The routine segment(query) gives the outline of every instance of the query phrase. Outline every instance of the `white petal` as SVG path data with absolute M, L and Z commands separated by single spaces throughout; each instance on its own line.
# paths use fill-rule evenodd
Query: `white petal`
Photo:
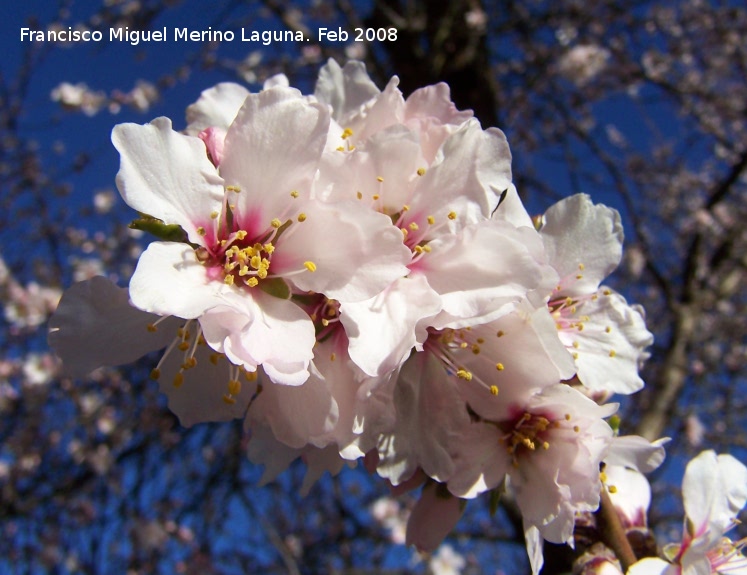
M 653 341 L 653 335 L 647 330 L 644 319 L 636 308 L 628 305 L 623 297 L 607 288 L 602 288 L 596 299 L 588 298 L 575 305 L 576 311 L 572 318 L 588 317 L 588 321 L 584 321 L 583 331 L 573 328 L 565 329 L 559 332 L 561 339 L 575 355 L 579 380 L 589 389 L 595 391 L 610 391 L 614 393 L 631 394 L 641 389 L 644 383 L 639 374 L 639 368 L 647 354 L 645 350 Z
M 542 279 L 541 266 L 527 246 L 539 242 L 536 232 L 528 228 L 516 228 L 504 222 L 487 220 L 466 228 L 459 235 L 446 235 L 430 243 L 432 251 L 426 254 L 415 264 L 411 266 L 412 272 L 425 274 L 431 287 L 441 295 L 444 309 L 432 325 L 437 328 L 466 326 L 477 321 L 489 321 L 506 313 Z
M 235 83 L 223 82 L 202 92 L 198 100 L 194 103 L 187 107 L 186 114 L 188 125 L 185 132 L 190 135 L 196 135 L 201 131 L 211 127 L 216 127 L 227 130 L 235 118 L 245 99 L 251 93 L 245 87 Z
M 394 391 L 394 402 L 398 420 L 392 433 L 382 435 L 378 448 L 379 455 L 378 474 L 397 485 L 410 478 L 419 467 L 430 477 L 440 481 L 447 481 L 454 471 L 454 454 L 450 452 L 450 438 L 455 430 L 469 423 L 469 415 L 465 405 L 459 398 L 454 376 L 448 375 L 443 365 L 429 353 L 421 352 L 413 355 L 404 365 Z
M 405 103 L 405 123 L 419 133 L 421 144 L 426 161 L 431 164 L 435 158 L 438 151 L 446 138 L 460 126 L 474 116 L 472 110 L 459 111 L 451 100 L 449 85 L 444 82 L 416 90 L 408 97 Z
M 306 220 L 302 223 L 294 223 L 277 242 L 278 257 L 282 254 L 282 267 L 274 267 L 273 272 L 282 275 L 284 269 L 303 270 L 305 261 L 312 261 L 316 266 L 316 271 L 293 276 L 289 278 L 300 290 L 317 292 L 342 302 L 361 301 L 375 296 L 396 279 L 405 276 L 409 271 L 406 265 L 411 260 L 411 251 L 403 244 L 401 231 L 393 225 L 388 217 L 367 208 L 353 201 L 330 203 L 313 202 L 305 205 Z
M 380 93 L 378 89 L 368 76 L 365 66 L 362 62 L 348 61 L 342 69 L 335 60 L 331 59 L 320 70 L 314 93 L 315 97 L 321 102 L 330 106 L 333 110 L 333 116 L 336 121 L 342 121 L 359 112 L 364 104 Z
M 198 345 L 194 357 L 197 361 L 196 367 L 183 371 L 183 382 L 177 387 L 173 385 L 175 376 L 183 364 L 182 353 L 173 350 L 162 366 L 158 389 L 168 397 L 168 407 L 179 419 L 182 426 L 186 427 L 205 422 L 222 422 L 244 417 L 249 402 L 256 389 L 256 382 L 242 381 L 240 394 L 232 396 L 234 403 L 225 401 L 224 396 L 228 395 L 229 369 L 230 364 L 226 358 L 222 356 L 215 365 L 210 360 L 213 350 L 204 345 Z
M 173 315 L 187 319 L 197 318 L 207 310 L 223 303 L 222 294 L 230 293 L 231 288 L 218 279 L 211 279 L 205 266 L 198 261 L 192 248 L 186 244 L 166 242 L 152 242 L 141 256 L 130 283 L 130 296 L 134 305 L 142 310 L 163 315 Z
M 474 119 L 466 123 L 445 141 L 441 151 L 443 158 L 441 162 L 429 168 L 419 181 L 411 202 L 414 208 L 427 210 L 429 214 L 434 214 L 438 219 L 443 218 L 451 211 L 455 211 L 462 221 L 473 222 L 478 219 L 465 219 L 472 205 L 481 218 L 488 218 L 496 207 L 501 193 L 511 185 L 511 154 L 504 134 L 496 129 L 482 130 L 478 121 Z
M 677 566 L 672 565 L 661 559 L 648 557 L 641 560 L 632 565 L 627 571 L 627 575 L 681 575 L 681 569 Z
M 548 254 L 548 260 L 560 275 L 561 296 L 593 293 L 604 279 L 619 265 L 622 255 L 623 230 L 618 212 L 603 205 L 594 205 L 587 194 L 576 194 L 557 203 L 546 211 L 541 232 Z M 583 265 L 583 271 L 579 270 L 579 265 Z
M 699 540 L 697 547 L 703 546 L 702 551 L 715 545 L 732 525 L 735 518 L 747 501 L 747 468 L 732 456 L 726 455 L 716 455 L 713 450 L 703 452 L 687 464 L 682 488 L 685 512 L 694 530 L 691 535 Z
M 171 121 L 167 118 L 159 118 L 143 126 L 132 124 L 119 124 L 112 131 L 112 142 L 121 155 L 120 169 L 116 178 L 117 187 L 126 203 L 137 211 L 159 218 L 168 224 L 178 224 L 185 230 L 193 243 L 202 244 L 202 238 L 197 232 L 197 227 L 212 228 L 213 222 L 209 215 L 214 211 L 220 211 L 224 193 L 223 182 L 208 158 L 204 143 L 198 138 L 181 134 L 172 130 Z
M 296 448 L 301 448 L 308 444 L 316 444 L 316 439 L 331 432 L 339 420 L 339 410 L 324 380 L 312 374 L 302 386 L 289 386 L 269 383 L 265 385 L 262 391 L 252 405 L 247 417 L 247 426 L 252 427 L 258 422 L 271 428 L 275 437 L 284 444 Z M 325 447 L 321 443 L 318 447 Z
M 429 287 L 426 278 L 420 277 L 402 278 L 395 281 L 384 291 L 372 299 L 360 302 L 341 304 L 341 319 L 350 342 L 349 352 L 352 359 L 364 372 L 372 376 L 382 375 L 392 371 L 401 365 L 415 346 L 424 342 L 428 334 L 422 324 L 424 319 L 433 317 L 441 308 L 441 301 L 437 294 Z
M 305 100 L 297 90 L 279 87 L 248 96 L 226 136 L 224 155 L 220 171 L 227 184 L 237 186 L 241 191 L 236 197 L 235 215 L 240 223 L 245 218 L 260 217 L 265 226 L 274 218 L 286 220 L 286 212 L 292 200 L 290 193 L 295 190 L 303 197 L 308 197 L 319 159 L 327 137 L 329 114 L 325 106 Z
M 648 473 L 658 468 L 664 460 L 665 454 L 664 446 L 670 439 L 665 438 L 650 442 L 641 436 L 616 436 L 612 442 L 604 461 L 612 465 L 629 467 L 644 473 Z
M 573 376 L 574 370 L 572 359 L 558 340 L 554 323 L 548 312 L 542 308 L 534 310 L 524 302 L 518 309 L 490 323 L 472 327 L 473 337 L 483 339 L 484 343 L 480 344 L 480 353 L 476 355 L 466 348 L 457 361 L 473 374 L 473 380 L 459 383 L 462 396 L 476 413 L 486 419 L 495 421 L 507 418 L 516 405 L 525 405 L 530 396 L 539 390 L 556 384 Z M 498 395 L 493 397 L 485 387 L 493 384 L 498 387 Z M 501 366 L 500 371 L 495 367 L 499 362 Z
M 226 298 L 226 304 L 210 310 L 200 318 L 204 336 L 211 347 L 227 355 L 233 363 L 245 366 L 248 370 L 253 371 L 261 364 L 272 382 L 289 385 L 300 385 L 309 377 L 308 365 L 313 356 L 312 348 L 315 342 L 313 323 L 306 313 L 291 301 L 279 299 L 257 290 L 251 294 L 237 294 Z
M 161 317 L 141 311 L 130 304 L 127 289 L 118 287 L 104 277 L 97 276 L 89 280 L 75 284 L 64 293 L 56 311 L 50 319 L 48 341 L 50 346 L 63 361 L 65 371 L 75 377 L 83 377 L 100 366 L 113 366 L 131 362 L 148 353 L 166 346 L 173 339 L 176 329 L 183 321 L 176 318 L 164 321 L 156 332 L 149 331 L 146 327 Z
M 533 575 L 539 575 L 540 572 L 544 563 L 543 550 L 543 541 L 539 531 L 536 526 L 525 524 L 525 529 L 524 533 L 525 537 L 527 551 Z

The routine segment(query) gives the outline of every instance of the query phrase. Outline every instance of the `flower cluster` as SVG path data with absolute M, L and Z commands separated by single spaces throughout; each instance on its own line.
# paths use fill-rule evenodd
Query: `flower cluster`
M 49 341 L 72 375 L 81 376 L 100 366 L 127 363 L 152 350 L 166 348 L 152 373 L 183 425 L 243 418 L 250 434 L 249 455 L 271 479 L 299 456 L 308 464 L 307 487 L 320 475 L 359 459 L 399 490 L 423 486 L 421 499 L 410 517 L 406 539 L 420 548 L 434 549 L 460 517 L 465 499 L 510 490 L 522 514 L 533 570 L 542 567 L 542 540 L 572 544 L 576 517 L 599 507 L 602 462 L 649 471 L 663 459 L 662 447 L 632 438 L 619 438 L 607 421 L 618 405 L 604 403 L 612 393 L 632 394 L 644 385 L 637 372 L 652 340 L 641 311 L 602 283 L 622 257 L 622 229 L 618 213 L 579 194 L 561 201 L 535 221 L 527 214 L 512 183 L 510 151 L 504 133 L 494 128 L 484 130 L 470 112 L 457 110 L 444 83 L 423 88 L 404 98 L 395 78 L 380 92 L 357 61 L 342 68 L 331 60 L 321 71 L 313 96 L 300 94 L 283 76 L 272 77 L 258 94 L 226 82 L 208 90 L 187 110 L 187 128 L 179 133 L 165 117 L 145 125 L 125 124 L 115 127 L 112 138 L 122 160 L 116 183 L 125 202 L 142 215 L 131 224 L 158 237 L 142 254 L 127 290 L 97 276 L 67 290 L 50 325 Z

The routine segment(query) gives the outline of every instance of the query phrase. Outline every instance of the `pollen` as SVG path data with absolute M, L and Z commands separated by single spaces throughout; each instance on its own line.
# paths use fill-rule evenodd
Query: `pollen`
M 430 215 L 427 218 L 427 220 L 428 224 L 432 225 L 435 224 L 435 220 L 434 216 Z
M 473 375 L 470 371 L 463 369 L 459 369 L 456 373 L 457 377 L 458 377 L 467 381 L 471 381 L 473 376 Z
M 345 128 L 341 136 L 342 139 L 345 140 L 352 136 L 354 132 L 349 128 Z
M 617 493 L 617 487 L 613 485 L 609 485 L 608 488 L 609 493 L 613 494 Z
M 382 176 L 377 176 L 377 178 L 376 178 L 379 183 L 383 183 L 384 179 Z
M 357 199 L 361 200 L 363 198 L 363 194 L 359 191 L 357 192 L 356 193 Z
M 373 194 L 372 197 L 373 200 L 378 200 L 380 199 L 380 195 L 378 194 Z
M 317 268 L 316 264 L 314 262 L 310 261 L 306 261 L 303 265 L 307 270 L 311 272 L 315 272 Z
M 616 357 L 616 351 L 613 349 L 609 351 L 609 357 L 612 358 Z
M 610 289 L 605 289 L 603 292 L 604 295 L 607 296 L 611 295 L 611 293 L 612 293 Z
M 307 217 L 305 213 L 300 213 L 297 218 L 298 222 L 303 222 L 305 221 Z
M 330 355 L 330 361 L 334 362 L 336 359 L 336 355 L 333 351 Z
M 232 192 L 236 193 L 240 193 L 241 191 L 240 187 L 231 185 L 230 185 L 226 187 L 226 190 Z
M 426 173 L 426 169 L 422 167 L 421 167 L 417 169 L 417 172 L 418 176 L 422 176 Z
M 606 326 L 605 328 L 605 332 L 608 333 L 612 332 L 611 331 L 611 327 L 610 326 Z
M 210 215 L 210 218 L 213 219 L 217 219 L 219 215 L 220 214 L 216 211 L 212 211 Z
M 584 271 L 585 269 L 585 267 L 583 263 L 579 263 L 578 265 L 578 269 L 581 271 Z
M 457 213 L 453 211 L 450 211 L 448 215 L 448 219 L 453 220 L 455 220 L 457 217 Z
M 290 193 L 291 197 L 296 198 L 300 197 L 299 196 L 299 192 L 296 190 L 292 190 Z
M 495 366 L 497 371 L 502 371 L 506 368 L 505 367 L 502 363 L 499 362 L 498 364 L 497 362 Z

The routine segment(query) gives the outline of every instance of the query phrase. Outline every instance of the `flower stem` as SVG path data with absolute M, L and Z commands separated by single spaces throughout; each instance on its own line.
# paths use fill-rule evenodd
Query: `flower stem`
M 598 524 L 602 534 L 602 539 L 605 544 L 613 550 L 621 564 L 624 573 L 633 565 L 637 560 L 636 556 L 628 540 L 616 510 L 610 498 L 605 486 L 602 486 L 600 507 L 597 512 Z

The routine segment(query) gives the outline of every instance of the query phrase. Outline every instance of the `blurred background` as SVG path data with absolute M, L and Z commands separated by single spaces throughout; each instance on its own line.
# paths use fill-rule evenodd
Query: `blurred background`
M 306 470 L 299 461 L 275 481 L 261 488 L 262 469 L 248 462 L 242 422 L 181 428 L 148 376 L 154 358 L 120 369 L 99 369 L 86 382 L 66 379 L 46 345 L 46 323 L 64 289 L 74 282 L 103 274 L 125 287 L 145 240 L 126 226 L 136 215 L 122 202 L 113 184 L 119 160 L 108 138 L 114 124 L 169 116 L 177 129 L 185 127 L 184 110 L 205 89 L 220 81 L 235 81 L 258 91 L 264 79 L 281 72 L 306 93 L 312 92 L 318 69 L 329 58 L 362 60 L 381 89 L 395 73 L 405 94 L 428 84 L 447 81 L 458 108 L 473 109 L 484 126 L 504 129 L 513 153 L 514 180 L 531 213 L 539 214 L 560 198 L 581 191 L 621 211 L 626 232 L 625 259 L 608 284 L 645 308 L 656 339 L 643 373 L 647 388 L 621 403 L 622 433 L 672 437 L 665 465 L 651 478 L 655 498 L 649 521 L 664 542 L 679 540 L 682 517 L 680 485 L 685 462 L 706 447 L 747 460 L 745 369 L 747 330 L 745 276 L 747 257 L 747 7 L 739 0 L 453 0 L 303 1 L 203 0 L 31 0 L 4 4 L 0 28 L 0 370 L 0 573 L 389 574 L 401 573 L 528 574 L 519 517 L 504 507 L 491 517 L 486 500 L 473 501 L 447 543 L 427 558 L 404 546 L 404 526 L 413 498 L 389 498 L 386 486 L 359 467 L 320 480 L 304 498 L 299 494 Z M 87 43 L 21 42 L 21 26 L 39 30 L 100 30 L 105 40 Z M 174 27 L 235 32 L 234 42 L 177 42 L 170 36 Z M 241 42 L 241 30 L 304 31 L 310 42 Z M 167 42 L 109 42 L 109 29 L 170 30 Z M 355 28 L 397 28 L 397 41 L 353 42 Z M 546 574 L 568 572 L 568 553 L 548 548 Z M 319 27 L 349 31 L 348 42 L 318 41 Z

